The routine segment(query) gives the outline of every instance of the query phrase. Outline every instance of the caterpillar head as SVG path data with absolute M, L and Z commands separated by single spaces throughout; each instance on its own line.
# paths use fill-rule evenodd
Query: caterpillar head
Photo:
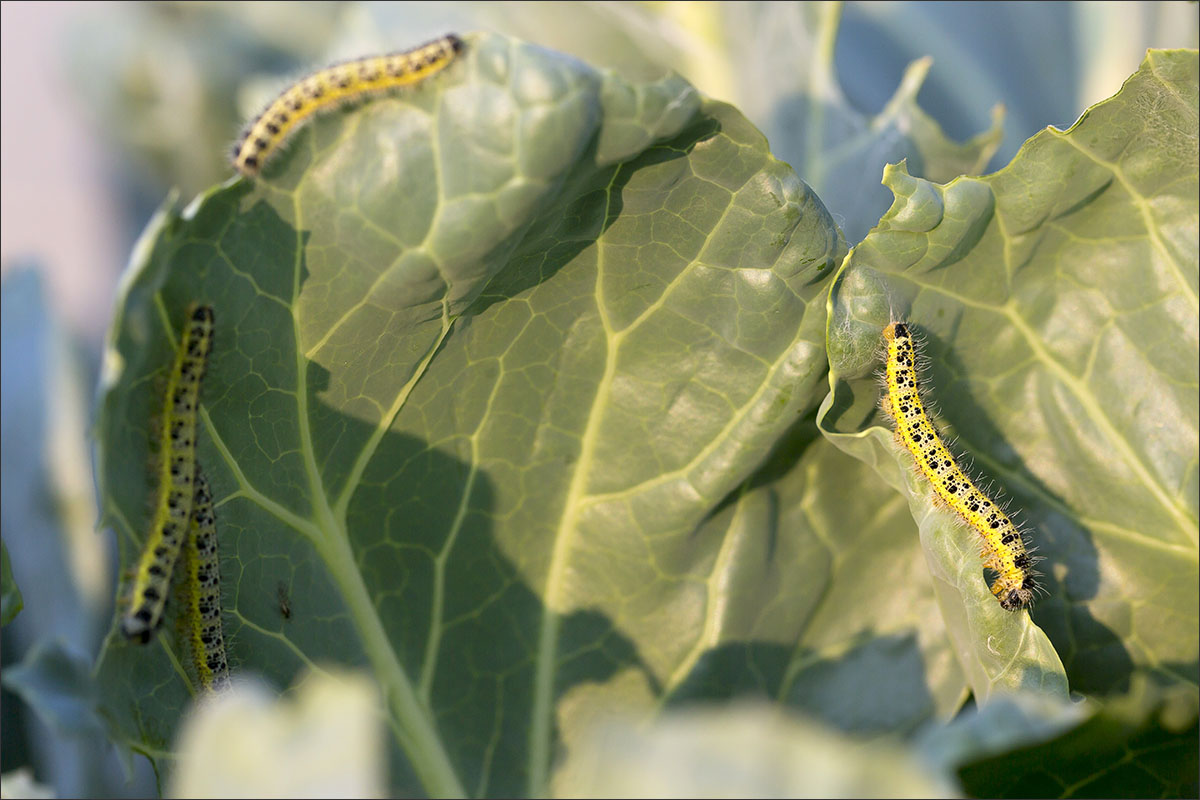
M 893 322 L 886 327 L 883 331 L 883 336 L 886 341 L 891 341 L 898 338 L 900 339 L 909 338 L 910 334 L 907 325 L 902 322 Z

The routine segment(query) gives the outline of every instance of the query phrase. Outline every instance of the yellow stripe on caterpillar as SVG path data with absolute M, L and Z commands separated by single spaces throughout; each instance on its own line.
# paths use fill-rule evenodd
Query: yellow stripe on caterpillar
M 270 158 L 294 131 L 314 115 L 369 95 L 416 84 L 446 67 L 464 47 L 463 40 L 451 34 L 408 51 L 339 63 L 311 74 L 284 90 L 244 131 L 232 152 L 232 164 L 237 171 L 248 177 L 257 176 Z
M 996 574 L 991 589 L 1003 608 L 1012 611 L 1028 607 L 1039 589 L 1033 565 L 1037 559 L 1030 555 L 1023 534 L 1001 508 L 981 491 L 960 467 L 943 441 L 924 405 L 918 372 L 916 348 L 910 326 L 903 322 L 894 322 L 884 329 L 883 336 L 886 347 L 885 394 L 881 402 L 882 409 L 894 422 L 896 439 L 911 455 L 918 470 L 930 483 L 939 499 L 956 512 L 981 537 L 983 565 Z
M 185 570 L 184 594 L 186 598 L 186 630 L 193 663 L 202 688 L 208 691 L 218 691 L 229 686 L 228 661 L 223 633 L 218 540 L 212 496 L 207 479 L 197 464 L 195 475 L 195 492 L 188 541 L 184 556 Z
M 153 517 L 145 545 L 133 577 L 129 607 L 121 620 L 121 630 L 125 637 L 137 643 L 147 643 L 161 623 L 172 573 L 190 524 L 194 486 L 196 424 L 200 389 L 213 339 L 214 317 L 212 307 L 193 303 L 188 309 L 184 328 L 166 386 L 159 444 L 159 461 Z

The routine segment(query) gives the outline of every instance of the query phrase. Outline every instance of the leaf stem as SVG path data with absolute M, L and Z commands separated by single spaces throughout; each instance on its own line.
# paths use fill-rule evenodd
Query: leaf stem
M 342 593 L 350 615 L 357 627 L 366 653 L 383 690 L 392 714 L 406 735 L 401 743 L 426 791 L 432 797 L 466 797 L 465 793 L 428 711 L 419 701 L 410 680 L 398 660 L 357 566 L 345 531 L 326 529 L 326 533 L 317 544 L 324 561 Z

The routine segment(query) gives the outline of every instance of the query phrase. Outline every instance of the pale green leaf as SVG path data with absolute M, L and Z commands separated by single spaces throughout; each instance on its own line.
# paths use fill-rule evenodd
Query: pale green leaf
M 328 662 L 368 667 L 382 688 L 393 733 L 392 792 L 507 796 L 543 792 L 560 744 L 562 698 L 573 690 L 634 674 L 658 692 L 701 652 L 708 620 L 724 600 L 723 581 L 745 565 L 722 561 L 722 531 L 704 524 L 824 391 L 824 291 L 845 247 L 825 208 L 736 110 L 700 98 L 679 77 L 633 84 L 560 55 L 498 36 L 471 35 L 461 58 L 422 87 L 310 123 L 257 181 L 236 180 L 201 197 L 182 216 L 165 209 L 144 236 L 126 279 L 111 337 L 98 431 L 105 513 L 132 564 L 147 520 L 144 467 L 158 392 L 187 303 L 201 299 L 216 308 L 215 347 L 204 386 L 198 456 L 216 491 L 230 657 L 238 672 L 258 672 L 283 688 L 301 667 Z M 117 740 L 165 764 L 192 679 L 170 626 L 144 649 L 110 636 L 98 668 Z
M 659 75 L 666 69 L 677 71 L 708 96 L 734 104 L 765 133 L 775 156 L 791 165 L 828 207 L 850 243 L 859 241 L 887 208 L 890 195 L 878 182 L 885 164 L 907 159 L 912 173 L 938 182 L 981 171 L 1001 143 L 1003 112 L 996 94 L 986 103 L 992 108 L 990 125 L 964 142 L 953 141 L 916 100 L 933 62 L 918 52 L 902 71 L 879 72 L 851 41 L 849 58 L 834 50 L 841 47 L 842 3 L 712 2 L 547 4 L 486 2 L 455 5 L 371 6 L 370 13 L 384 35 L 401 36 L 415 26 L 431 32 L 468 23 L 537 41 L 629 76 Z M 843 76 L 887 87 L 889 96 L 876 113 L 855 105 L 840 87 Z
M 953 778 L 929 769 L 911 753 L 886 742 L 865 743 L 764 705 L 745 703 L 714 709 L 697 708 L 666 714 L 649 727 L 613 711 L 590 728 L 585 745 L 570 755 L 556 781 L 556 797 L 593 797 L 758 797 L 763 798 L 958 797 Z
M 839 447 L 866 461 L 910 499 L 948 625 L 978 698 L 998 688 L 1039 687 L 1065 692 L 1060 655 L 1072 690 L 1092 693 L 1124 689 L 1135 667 L 1153 671 L 1159 680 L 1192 687 L 1197 684 L 1197 346 L 1197 60 L 1195 51 L 1153 51 L 1117 96 L 1091 109 L 1069 132 L 1048 130 L 1030 140 L 1010 166 L 992 176 L 937 185 L 909 177 L 901 165 L 884 177 L 897 198 L 879 225 L 848 257 L 832 291 L 828 341 L 833 392 L 822 407 L 820 427 Z M 928 394 L 977 475 L 1012 498 L 1040 551 L 1047 595 L 1029 615 L 1002 612 L 986 589 L 973 535 L 938 507 L 875 411 L 880 331 L 891 319 L 912 321 L 926 342 Z

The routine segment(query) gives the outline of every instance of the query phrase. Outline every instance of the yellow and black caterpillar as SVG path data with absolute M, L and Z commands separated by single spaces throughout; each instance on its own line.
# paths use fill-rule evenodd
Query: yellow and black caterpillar
M 1039 588 L 1033 566 L 1036 560 L 1029 552 L 1023 534 L 1003 510 L 980 490 L 962 470 L 941 438 L 923 403 L 917 364 L 917 354 L 910 326 L 903 322 L 895 322 L 884 328 L 883 335 L 887 353 L 884 380 L 886 392 L 881 403 L 882 409 L 894 422 L 896 438 L 911 455 L 918 469 L 931 484 L 938 498 L 956 512 L 981 538 L 983 565 L 997 574 L 990 589 L 1003 608 L 1012 611 L 1028 607 Z
M 233 149 L 232 164 L 237 171 L 248 177 L 256 177 L 271 156 L 299 126 L 315 114 L 367 96 L 418 83 L 446 67 L 463 48 L 463 40 L 451 34 L 408 51 L 339 63 L 311 74 L 286 89 L 247 126 Z
M 215 314 L 210 306 L 194 304 L 187 311 L 184 329 L 167 383 L 159 443 L 159 460 L 154 510 L 146 542 L 133 578 L 128 609 L 121 619 L 121 631 L 131 641 L 147 643 L 161 623 L 172 573 L 190 526 L 194 492 L 196 428 L 200 389 L 212 344 Z

